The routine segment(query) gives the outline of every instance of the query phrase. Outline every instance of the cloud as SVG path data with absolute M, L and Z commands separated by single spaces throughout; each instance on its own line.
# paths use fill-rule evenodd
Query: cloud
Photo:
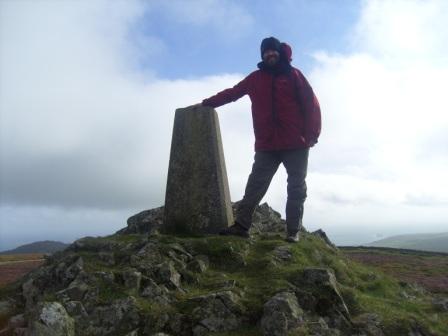
M 182 0 L 174 0 L 170 1 L 157 1 L 153 3 L 153 10 L 162 10 L 162 13 L 168 16 L 173 20 L 179 23 L 187 25 L 216 30 L 222 37 L 231 39 L 240 38 L 248 33 L 253 27 L 254 23 L 254 19 L 248 10 L 236 2 L 228 0 L 195 0 L 186 2 Z
M 0 181 L 1 247 L 16 232 L 32 231 L 55 232 L 59 225 L 82 232 L 100 234 L 125 225 L 126 214 L 163 204 L 173 119 L 176 108 L 196 103 L 224 88 L 235 85 L 245 74 L 224 74 L 193 79 L 166 80 L 158 77 L 152 61 L 169 50 L 168 42 L 154 32 L 146 32 L 138 25 L 158 11 L 181 24 L 195 26 L 222 35 L 248 32 L 256 26 L 248 10 L 229 1 L 219 8 L 217 1 L 191 2 L 191 6 L 175 6 L 176 2 L 80 2 L 40 3 L 22 2 L 0 2 Z M 305 213 L 305 225 L 311 229 L 322 227 L 332 233 L 344 227 L 368 226 L 375 227 L 372 237 L 390 224 L 409 225 L 415 231 L 424 223 L 437 227 L 448 220 L 446 205 L 448 187 L 445 176 L 447 151 L 448 107 L 444 98 L 448 75 L 445 40 L 446 31 L 441 25 L 448 19 L 447 6 L 441 1 L 365 1 L 357 24 L 351 32 L 352 51 L 345 54 L 333 54 L 324 50 L 314 53 L 315 64 L 308 76 L 320 100 L 323 112 L 323 131 L 321 139 L 310 155 L 309 196 Z M 252 163 L 253 138 L 249 99 L 245 99 L 218 109 L 232 200 L 241 199 Z M 283 212 L 286 195 L 286 173 L 280 168 L 265 199 L 275 208 Z M 71 221 L 60 220 L 69 215 Z
M 437 27 L 448 18 L 448 8 L 444 3 L 437 1 L 422 2 L 418 1 L 368 1 L 365 5 L 355 31 L 354 39 L 355 51 L 347 55 L 331 55 L 324 52 L 316 53 L 317 66 L 310 75 L 322 103 L 324 114 L 324 130 L 313 168 L 329 177 L 332 171 L 346 176 L 347 180 L 339 176 L 332 180 L 340 184 L 340 188 L 335 188 L 336 200 L 360 201 L 374 197 L 383 202 L 397 205 L 407 203 L 407 194 L 426 194 L 425 199 L 431 200 L 435 206 L 448 196 L 446 192 L 448 187 L 443 170 L 438 168 L 444 161 L 441 157 L 448 153 L 444 141 L 448 123 L 448 105 L 441 90 L 447 85 L 448 62 L 440 63 L 440 57 L 447 51 L 441 41 L 445 38 L 446 30 L 439 31 Z M 361 194 L 353 200 L 353 188 L 361 188 L 373 196 L 366 198 Z M 386 188 L 374 188 L 383 184 Z M 448 219 L 448 212 L 443 217 Z
M 404 0 L 393 1 L 373 0 L 365 2 L 360 19 L 354 31 L 353 45 L 358 50 L 366 51 L 375 56 L 392 60 L 403 65 L 409 65 L 409 62 L 446 62 L 448 32 L 445 27 L 445 21 L 448 10 L 448 4 L 442 0 L 421 1 L 417 0 L 410 1 Z
M 142 2 L 117 2 L 97 1 L 88 4 L 84 2 L 39 3 L 23 2 L 1 2 L 0 37 L 0 223 L 0 249 L 15 240 L 26 231 L 51 235 L 63 228 L 72 234 L 65 234 L 63 239 L 75 238 L 72 228 L 86 234 L 90 232 L 101 233 L 125 225 L 125 212 L 129 216 L 132 212 L 163 205 L 174 109 L 195 103 L 225 87 L 230 86 L 241 79 L 242 75 L 223 75 L 192 80 L 166 80 L 156 77 L 150 68 L 142 77 L 140 59 L 154 57 L 164 52 L 164 42 L 151 35 L 128 35 L 137 31 L 136 25 L 151 8 L 144 6 Z M 242 100 L 222 121 L 222 130 L 226 129 L 226 148 L 237 148 L 236 141 L 247 142 L 247 150 L 252 156 L 251 123 L 246 100 Z M 231 181 L 237 180 L 239 186 L 243 175 L 238 170 L 241 164 L 228 164 Z M 151 49 L 140 46 L 146 37 L 159 43 L 151 43 Z M 235 121 L 247 119 L 247 126 L 234 128 Z M 246 117 L 239 118 L 234 112 L 243 110 Z M 121 217 L 110 220 L 118 211 Z

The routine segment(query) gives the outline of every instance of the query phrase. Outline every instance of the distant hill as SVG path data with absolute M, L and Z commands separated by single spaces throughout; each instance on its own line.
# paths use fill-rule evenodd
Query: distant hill
M 448 231 L 443 233 L 419 234 L 398 235 L 386 238 L 366 244 L 366 246 L 383 247 L 387 247 L 405 249 L 409 249 L 427 251 L 441 252 L 448 253 Z
M 39 253 L 53 253 L 64 249 L 69 245 L 64 243 L 56 241 L 39 241 L 28 244 L 22 245 L 14 249 L 0 252 L 0 254 L 16 254 Z

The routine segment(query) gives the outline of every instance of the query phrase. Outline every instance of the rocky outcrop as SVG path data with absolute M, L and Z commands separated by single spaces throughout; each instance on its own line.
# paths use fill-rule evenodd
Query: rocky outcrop
M 309 268 L 305 268 L 296 280 L 295 283 L 298 287 L 297 294 L 300 300 L 304 299 L 303 303 L 307 308 L 313 310 L 321 316 L 328 316 L 341 318 L 349 323 L 350 318 L 350 314 L 343 298 L 340 293 L 336 278 L 333 271 L 327 268 L 317 268 L 311 267 Z M 307 301 L 305 300 L 311 296 L 311 301 Z
M 75 336 L 74 322 L 73 318 L 68 315 L 64 307 L 58 302 L 45 302 L 37 304 L 37 311 L 30 327 L 31 334 L 37 336 Z
M 137 328 L 140 322 L 140 316 L 137 305 L 136 299 L 133 297 L 129 297 L 122 299 L 117 299 L 108 305 L 96 307 L 91 313 L 89 317 L 89 323 L 85 328 L 85 334 L 90 335 L 119 335 L 132 331 Z
M 164 210 L 164 206 L 152 209 L 143 211 L 139 213 L 128 218 L 127 223 L 127 227 L 120 230 L 116 233 L 123 234 L 140 234 L 147 233 L 151 234 L 155 232 L 161 228 L 163 224 Z
M 127 221 L 127 227 L 122 229 L 117 232 L 119 234 L 140 234 L 145 233 L 152 234 L 158 232 L 162 229 L 164 217 L 164 207 L 159 207 L 157 208 L 143 211 L 131 217 Z M 271 233 L 285 233 L 286 224 L 279 213 L 272 209 L 266 202 L 256 207 L 253 217 L 253 224 L 250 230 L 250 234 Z M 317 235 L 333 246 L 334 246 L 330 241 L 324 232 L 321 230 L 314 233 Z M 238 202 L 232 204 L 232 208 L 234 217 L 238 206 Z M 305 228 L 301 229 L 305 232 Z
M 89 335 L 94 336 L 109 335 L 126 336 L 159 335 L 194 336 L 220 334 L 239 334 L 288 335 L 317 335 L 384 336 L 400 334 L 430 335 L 419 321 L 396 326 L 386 326 L 384 317 L 364 310 L 353 293 L 358 290 L 356 281 L 367 287 L 381 279 L 381 274 L 372 275 L 372 270 L 351 272 L 343 255 L 328 242 L 322 244 L 318 239 L 325 239 L 319 232 L 319 238 L 304 231 L 299 244 L 289 244 L 281 239 L 278 233 L 285 229 L 279 214 L 263 204 L 257 210 L 254 229 L 258 230 L 253 239 L 216 236 L 174 236 L 157 234 L 157 223 L 149 221 L 142 225 L 135 221 L 131 226 L 135 232 L 152 227 L 146 234 L 122 233 L 106 237 L 87 237 L 77 241 L 64 251 L 50 256 L 43 266 L 26 276 L 9 295 L 0 298 L 0 317 L 7 321 L 8 333 L 19 335 Z M 446 313 L 446 299 L 433 300 L 433 315 Z M 423 293 L 414 292 L 413 303 L 418 303 Z M 159 209 L 152 212 L 152 218 L 162 218 Z M 402 299 L 398 292 L 396 299 Z
M 312 232 L 312 235 L 316 236 L 320 238 L 330 247 L 334 249 L 338 248 L 331 242 L 331 241 L 328 237 L 326 233 L 321 229 L 315 230 L 317 231 Z
M 300 307 L 294 293 L 290 292 L 281 292 L 272 297 L 264 306 L 263 315 L 261 321 L 261 328 L 264 336 L 287 336 L 290 331 L 298 327 L 303 321 L 304 312 Z
M 241 324 L 242 309 L 239 304 L 239 297 L 230 291 L 223 291 L 225 292 L 216 293 L 192 298 L 190 302 L 194 303 L 197 307 L 192 311 L 193 327 L 193 335 L 198 336 L 207 335 L 211 332 L 218 332 L 236 330 Z

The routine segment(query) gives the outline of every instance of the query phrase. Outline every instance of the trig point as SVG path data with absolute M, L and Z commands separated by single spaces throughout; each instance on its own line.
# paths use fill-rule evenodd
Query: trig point
M 176 109 L 173 131 L 165 203 L 164 231 L 172 233 L 209 233 L 213 234 L 217 233 L 222 229 L 233 224 L 233 218 L 223 150 L 218 117 L 217 113 L 213 108 L 200 106 L 193 106 L 185 108 Z

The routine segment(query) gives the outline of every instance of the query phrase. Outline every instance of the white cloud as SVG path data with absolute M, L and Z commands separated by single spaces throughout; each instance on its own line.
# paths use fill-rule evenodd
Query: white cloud
M 354 35 L 354 51 L 347 55 L 330 55 L 325 52 L 315 53 L 317 64 L 310 77 L 321 100 L 324 124 L 322 137 L 312 165 L 316 174 L 312 173 L 313 189 L 310 203 L 315 208 L 332 207 L 331 203 L 337 204 L 338 210 L 332 209 L 333 218 L 343 217 L 350 223 L 356 222 L 365 229 L 374 222 L 376 227 L 392 226 L 399 230 L 439 230 L 441 221 L 448 230 L 448 183 L 445 170 L 448 154 L 446 134 L 448 130 L 448 104 L 442 91 L 448 86 L 448 60 L 446 56 L 446 29 L 440 25 L 448 19 L 448 8 L 443 1 L 375 1 L 366 1 Z M 310 220 L 320 223 L 325 222 L 319 213 Z M 322 225 L 332 232 L 337 232 L 329 223 Z
M 139 72 L 138 61 L 165 52 L 165 43 L 156 36 L 139 35 L 129 39 L 129 29 L 155 3 L 133 2 L 20 2 L 0 2 L 0 161 L 2 246 L 11 235 L 13 226 L 40 231 L 31 227 L 35 215 L 48 220 L 47 233 L 60 224 L 57 219 L 66 215 L 72 219 L 65 225 L 72 227 L 79 215 L 78 232 L 110 232 L 103 224 L 107 220 L 115 231 L 120 224 L 111 219 L 118 212 L 124 227 L 125 213 L 162 205 L 164 196 L 174 109 L 194 103 L 224 88 L 234 85 L 244 75 L 234 74 L 188 80 L 166 81 L 146 72 L 144 79 Z M 448 187 L 444 169 L 447 163 L 448 106 L 444 98 L 448 75 L 445 40 L 447 32 L 441 25 L 448 17 L 445 4 L 440 1 L 368 1 L 365 5 L 358 24 L 354 29 L 353 52 L 347 55 L 332 55 L 323 51 L 316 54 L 316 65 L 309 77 L 321 102 L 324 122 L 322 137 L 310 155 L 309 196 L 305 213 L 305 224 L 312 229 L 321 226 L 335 235 L 340 230 L 356 226 L 373 227 L 372 236 L 393 224 L 401 231 L 406 223 L 410 230 L 434 230 L 448 221 L 446 206 Z M 253 155 L 253 137 L 249 101 L 245 98 L 239 102 L 220 108 L 219 112 L 232 200 L 238 200 L 243 194 Z M 232 17 L 248 29 L 253 23 L 250 15 L 229 1 L 220 12 L 216 1 L 202 2 L 209 11 L 198 11 L 199 1 L 189 6 L 170 6 L 164 9 L 188 24 L 220 29 L 224 18 Z M 282 213 L 286 196 L 286 175 L 281 167 L 265 199 Z M 96 218 L 98 231 L 93 229 Z
M 129 30 L 147 9 L 138 2 L 82 2 L 40 3 L 23 1 L 18 3 L 2 2 L 0 26 L 0 149 L 1 219 L 0 250 L 17 232 L 60 232 L 56 226 L 63 225 L 69 233 L 75 221 L 62 220 L 65 215 L 70 218 L 79 217 L 76 230 L 80 233 L 101 232 L 117 228 L 117 221 L 109 219 L 118 211 L 129 213 L 163 205 L 174 109 L 192 104 L 241 79 L 240 75 L 225 75 L 195 80 L 166 81 L 147 74 L 144 79 L 138 72 L 138 59 L 148 56 L 148 50 L 140 47 L 139 40 L 128 39 Z M 248 141 L 247 151 L 251 153 L 251 135 L 250 112 L 244 111 L 245 117 L 238 118 L 233 108 L 226 118 L 222 118 L 222 129 L 230 128 L 225 137 L 232 133 L 232 139 L 225 140 L 226 148 L 237 148 L 236 140 Z M 238 167 L 242 164 L 239 159 L 227 167 L 232 181 L 237 180 L 238 190 L 243 174 L 238 174 Z M 243 131 L 228 124 L 245 118 L 249 121 Z M 164 48 L 161 42 L 150 45 L 153 54 Z M 108 220 L 111 227 L 103 225 Z
M 185 24 L 193 25 L 198 27 L 202 27 L 207 30 L 214 29 L 219 32 L 224 39 L 231 39 L 238 38 L 248 33 L 252 28 L 254 24 L 254 20 L 250 13 L 242 6 L 237 2 L 229 0 L 192 0 L 188 1 L 182 0 L 174 0 L 170 1 L 158 1 L 152 2 L 156 9 L 159 5 L 163 9 L 164 13 L 172 18 L 176 21 Z
M 354 46 L 358 49 L 366 50 L 373 55 L 386 59 L 392 59 L 401 64 L 410 65 L 406 62 L 433 62 L 439 60 L 445 62 L 448 49 L 446 42 L 448 35 L 445 22 L 448 9 L 448 4 L 443 0 L 431 0 L 427 1 L 415 0 L 410 1 L 404 0 L 389 1 L 381 0 L 365 1 L 360 20 L 354 32 Z

